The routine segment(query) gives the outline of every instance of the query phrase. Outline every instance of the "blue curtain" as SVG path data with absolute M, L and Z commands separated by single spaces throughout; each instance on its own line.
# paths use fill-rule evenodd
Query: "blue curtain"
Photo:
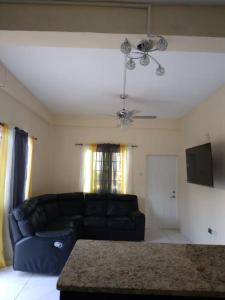
M 25 193 L 26 168 L 27 164 L 28 152 L 28 133 L 16 127 L 15 130 L 15 137 L 14 154 L 14 158 L 13 179 L 13 185 L 12 189 L 13 193 L 12 205 L 12 209 L 19 205 L 20 204 L 24 201 Z

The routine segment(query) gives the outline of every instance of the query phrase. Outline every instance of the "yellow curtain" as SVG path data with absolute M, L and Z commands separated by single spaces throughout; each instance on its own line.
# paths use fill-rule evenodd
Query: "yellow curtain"
M 122 194 L 126 194 L 127 192 L 127 145 L 122 145 L 121 143 L 120 148 L 120 161 L 121 167 L 120 165 L 121 171 L 121 179 L 120 183 L 121 183 L 120 191 Z
M 95 177 L 95 175 L 96 171 L 95 173 L 96 165 L 95 167 L 96 161 L 95 156 L 98 154 L 96 153 L 97 145 L 95 144 L 91 144 L 89 148 L 90 154 L 90 192 L 94 192 L 96 191 L 95 182 L 96 182 Z
M 28 137 L 28 152 L 27 169 L 27 175 L 25 187 L 25 199 L 30 199 L 28 198 L 32 197 L 32 167 L 33 155 L 34 139 L 32 137 Z
M 9 130 L 8 126 L 4 125 L 5 126 L 0 126 L 0 268 L 6 266 L 6 262 L 4 256 L 4 244 L 3 237 L 4 233 L 3 232 L 4 212 L 4 205 L 5 187 L 6 171 L 8 146 Z

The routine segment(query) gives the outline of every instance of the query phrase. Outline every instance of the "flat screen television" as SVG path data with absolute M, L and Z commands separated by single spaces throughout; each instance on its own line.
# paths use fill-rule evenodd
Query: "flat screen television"
M 202 145 L 187 149 L 186 148 L 186 153 L 187 175 L 187 180 L 189 183 L 193 183 L 212 187 L 214 186 L 213 173 L 213 161 L 212 156 L 211 143 L 207 143 Z

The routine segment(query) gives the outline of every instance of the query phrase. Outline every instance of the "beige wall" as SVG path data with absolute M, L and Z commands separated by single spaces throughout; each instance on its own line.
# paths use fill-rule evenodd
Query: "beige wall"
M 225 119 L 224 115 L 225 109 L 225 86 L 219 90 L 196 108 L 191 113 L 184 117 L 181 123 L 181 153 L 180 176 L 180 198 L 179 207 L 181 226 L 182 231 L 191 241 L 196 243 L 217 244 L 225 244 L 225 233 L 224 235 L 225 221 L 224 215 L 225 209 L 225 176 L 224 172 L 225 164 Z M 198 185 L 192 184 L 186 182 L 186 173 L 185 148 L 190 147 L 204 143 L 209 141 L 212 143 L 215 172 L 215 188 L 211 188 Z M 213 236 L 207 233 L 208 226 L 213 229 Z
M 179 122 L 176 120 L 163 120 L 137 121 L 133 127 L 128 129 L 123 129 L 117 128 L 114 119 L 100 118 L 88 118 L 83 117 L 74 119 L 60 118 L 56 120 L 60 125 L 53 126 L 53 166 L 53 172 L 51 189 L 55 192 L 68 192 L 77 191 L 79 187 L 80 161 L 81 153 L 81 147 L 75 145 L 75 143 L 82 143 L 86 144 L 93 143 L 120 143 L 135 144 L 139 147 L 133 149 L 133 192 L 139 196 L 141 209 L 143 212 L 145 208 L 146 184 L 146 156 L 152 154 L 173 154 L 177 155 L 179 151 Z
M 9 72 L 7 78 L 7 82 L 4 82 L 3 87 L 0 87 L 0 121 L 13 126 L 17 126 L 26 131 L 31 135 L 35 136 L 38 140 L 33 143 L 35 143 L 34 150 L 33 173 L 33 195 L 45 193 L 49 192 L 49 180 L 51 168 L 50 152 L 51 148 L 51 142 L 50 138 L 51 134 L 51 129 L 47 120 L 51 116 L 43 105 L 37 100 L 22 86 L 20 82 L 15 79 Z
M 18 30 L 41 31 L 87 32 L 110 33 L 139 33 L 144 34 L 148 32 L 152 32 L 156 34 L 169 35 L 194 36 L 225 37 L 225 6 L 191 5 L 152 5 L 151 8 L 146 4 L 141 4 L 136 1 L 136 4 L 106 3 L 91 3 L 81 5 L 82 1 L 78 4 L 69 5 L 60 3 L 53 5 L 48 3 L 36 4 L 31 4 L 27 3 L 21 4 L 8 4 L 0 3 L 0 30 Z

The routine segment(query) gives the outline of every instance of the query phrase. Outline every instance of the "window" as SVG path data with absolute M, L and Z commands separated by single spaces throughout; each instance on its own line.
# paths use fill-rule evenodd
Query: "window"
M 83 192 L 109 193 L 127 193 L 127 182 L 128 160 L 128 151 L 127 146 L 123 145 L 107 144 L 99 144 L 97 145 L 91 145 L 87 147 L 84 151 L 83 176 Z

